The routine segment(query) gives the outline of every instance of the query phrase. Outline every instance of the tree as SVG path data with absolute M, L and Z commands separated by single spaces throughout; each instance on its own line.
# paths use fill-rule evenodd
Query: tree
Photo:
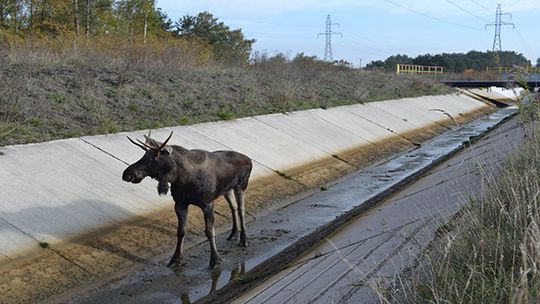
M 222 22 L 218 22 L 218 19 L 208 12 L 202 12 L 195 16 L 187 15 L 181 18 L 176 24 L 176 34 L 181 37 L 196 38 L 201 39 L 209 43 L 213 48 L 215 58 L 222 61 L 233 62 L 240 62 L 244 63 L 248 61 L 252 46 L 255 40 L 245 39 L 240 29 L 232 30 Z
M 536 67 L 540 67 L 540 58 L 537 58 L 536 63 Z
M 445 71 L 456 72 L 460 73 L 468 69 L 478 70 L 483 70 L 487 67 L 495 67 L 499 65 L 498 60 L 499 56 L 505 66 L 511 66 L 515 65 L 522 66 L 527 66 L 531 63 L 521 53 L 517 53 L 513 51 L 494 52 L 490 51 L 485 52 L 471 51 L 467 53 L 445 53 L 433 55 L 428 54 L 424 55 L 419 55 L 414 58 L 409 57 L 406 55 L 396 55 L 388 57 L 384 62 L 378 61 L 370 63 L 367 68 L 383 67 L 389 71 L 393 71 L 397 63 L 406 64 L 440 66 L 444 67 Z

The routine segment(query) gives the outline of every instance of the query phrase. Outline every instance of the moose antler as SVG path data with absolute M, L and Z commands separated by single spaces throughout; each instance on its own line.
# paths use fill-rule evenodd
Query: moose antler
M 152 148 L 149 147 L 149 146 L 144 143 L 142 143 L 142 142 L 137 139 L 137 141 L 139 141 L 139 143 L 138 143 L 133 140 L 128 136 L 127 135 L 128 140 L 135 145 L 141 148 L 146 151 Z
M 138 143 L 133 140 L 128 136 L 127 137 L 129 141 L 146 151 L 150 150 L 154 150 L 158 152 L 162 150 L 166 145 L 171 138 L 173 134 L 172 130 L 170 134 L 167 138 L 163 143 L 162 142 L 158 148 L 157 144 L 156 146 L 152 146 L 137 139 Z M 156 142 L 150 138 L 151 132 L 150 130 L 148 135 L 144 135 L 147 143 L 148 141 Z
M 161 151 L 166 145 L 171 138 L 173 134 L 173 131 L 171 131 L 170 135 L 168 137 L 161 145 L 158 149 L 158 151 Z

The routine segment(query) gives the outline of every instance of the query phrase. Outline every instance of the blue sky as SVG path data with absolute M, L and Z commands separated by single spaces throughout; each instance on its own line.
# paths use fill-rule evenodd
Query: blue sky
M 326 15 L 331 14 L 332 21 L 341 25 L 332 29 L 342 33 L 344 37 L 334 36 L 332 39 L 334 59 L 344 59 L 358 66 L 361 57 L 363 65 L 373 60 L 383 59 L 394 54 L 406 54 L 412 56 L 428 53 L 480 51 L 491 50 L 493 42 L 494 27 L 485 28 L 485 24 L 494 21 L 497 4 L 501 3 L 503 11 L 512 13 L 512 19 L 503 16 L 504 21 L 513 22 L 517 28 L 503 27 L 501 34 L 503 50 L 512 50 L 522 53 L 534 63 L 540 55 L 540 40 L 536 30 L 540 27 L 540 0 L 346 0 L 277 0 L 273 1 L 251 0 L 231 0 L 227 1 L 209 0 L 157 0 L 157 6 L 161 8 L 175 21 L 185 14 L 196 14 L 202 11 L 209 11 L 232 28 L 241 28 L 246 37 L 256 39 L 253 50 L 271 53 L 281 52 L 292 56 L 300 52 L 322 58 L 324 54 L 325 37 L 317 38 L 317 33 L 325 31 Z

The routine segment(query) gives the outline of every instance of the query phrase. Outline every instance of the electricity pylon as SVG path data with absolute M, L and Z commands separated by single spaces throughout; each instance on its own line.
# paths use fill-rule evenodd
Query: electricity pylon
M 332 35 L 340 35 L 342 38 L 342 33 L 332 31 L 332 26 L 336 25 L 339 29 L 339 23 L 332 23 L 331 20 L 330 15 L 327 16 L 326 25 L 326 31 L 323 33 L 318 33 L 317 36 L 318 37 L 321 35 L 325 35 L 326 37 L 325 51 L 324 56 L 324 60 L 327 61 L 331 62 L 333 61 L 333 57 L 331 39 Z
M 486 30 L 488 26 L 494 26 L 495 28 L 495 33 L 492 50 L 493 52 L 497 52 L 498 56 L 498 61 L 499 65 L 501 62 L 500 53 L 502 52 L 501 33 L 501 27 L 503 26 L 507 26 L 511 25 L 514 29 L 515 27 L 514 23 L 504 22 L 502 20 L 502 16 L 504 15 L 508 15 L 511 20 L 512 16 L 510 13 L 502 12 L 501 5 L 502 4 L 498 4 L 496 12 L 496 16 L 495 21 L 494 23 L 486 24 L 485 26 Z

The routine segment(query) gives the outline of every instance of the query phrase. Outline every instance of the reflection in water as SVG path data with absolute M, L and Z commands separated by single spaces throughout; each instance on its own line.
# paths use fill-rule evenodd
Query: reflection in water
M 218 268 L 212 271 L 211 272 L 211 288 L 209 294 L 213 293 L 216 289 L 216 287 L 222 272 L 222 270 Z
M 190 297 L 189 299 L 189 294 L 187 293 L 183 293 L 181 296 L 181 303 L 184 304 L 191 304 Z
M 208 295 L 216 291 L 218 287 L 219 280 L 223 272 L 223 269 L 215 269 L 210 272 L 211 283 L 210 290 Z M 237 263 L 234 268 L 230 272 L 230 276 L 228 282 L 232 281 L 242 275 L 246 272 L 245 265 L 244 261 L 240 261 L 242 262 Z M 181 304 L 191 304 L 191 300 L 188 292 L 186 292 L 181 295 Z M 223 286 L 219 286 L 220 289 Z
M 231 271 L 231 273 L 229 281 L 231 281 L 238 277 L 239 276 L 244 274 L 245 272 L 245 264 L 243 260 L 242 262 L 238 263 L 235 268 Z

